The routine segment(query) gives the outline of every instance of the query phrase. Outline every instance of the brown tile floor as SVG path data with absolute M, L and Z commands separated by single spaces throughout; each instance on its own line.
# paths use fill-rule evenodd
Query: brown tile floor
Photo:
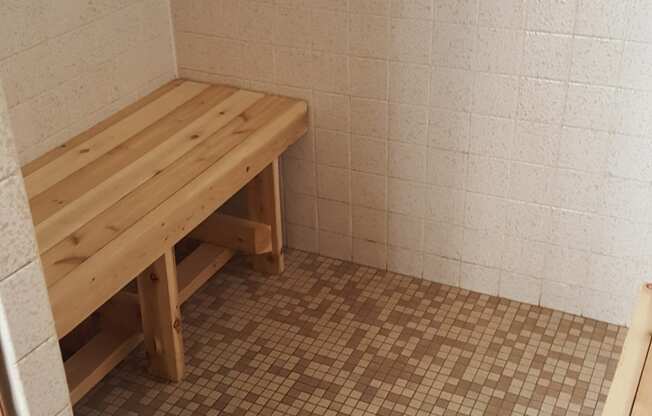
M 183 307 L 187 360 L 187 378 L 177 385 L 158 382 L 145 373 L 143 352 L 133 353 L 75 408 L 77 415 L 379 415 L 599 415 L 625 334 L 623 328 L 567 314 L 462 290 L 297 251 L 287 252 L 287 271 L 277 278 L 258 275 L 236 264 L 228 266 Z

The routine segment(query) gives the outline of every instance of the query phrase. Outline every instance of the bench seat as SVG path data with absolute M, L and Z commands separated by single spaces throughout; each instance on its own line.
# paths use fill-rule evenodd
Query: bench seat
M 241 189 L 248 187 L 251 228 L 245 221 L 212 219 L 212 229 L 224 228 L 240 226 L 251 232 L 229 234 L 251 236 L 258 240 L 246 246 L 272 252 L 267 260 L 271 265 L 267 271 L 279 272 L 282 267 L 278 186 L 278 157 L 307 130 L 307 105 L 303 101 L 224 86 L 181 80 L 175 80 L 24 167 L 23 172 L 57 333 L 62 338 L 115 296 L 137 277 L 145 337 L 148 327 L 170 320 L 178 330 L 179 320 L 173 316 L 159 319 L 159 314 L 175 314 L 180 292 L 183 301 L 199 286 L 193 278 L 219 268 L 240 245 L 232 248 L 204 245 L 196 257 L 207 260 L 202 268 L 179 265 L 179 280 L 174 262 L 174 245 L 214 214 L 216 210 Z M 131 334 L 119 345 L 133 345 L 138 334 Z M 165 355 L 165 346 L 151 346 Z M 168 328 L 153 328 L 154 333 L 164 333 Z M 165 281 L 162 288 L 155 283 L 159 280 Z M 165 312 L 165 302 L 173 306 Z

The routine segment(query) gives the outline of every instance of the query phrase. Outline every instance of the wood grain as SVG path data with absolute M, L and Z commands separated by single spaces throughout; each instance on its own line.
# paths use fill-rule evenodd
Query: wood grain
M 46 220 L 36 226 L 37 241 L 43 250 L 48 250 L 68 235 L 98 215 L 135 189 L 163 171 L 167 167 L 226 125 L 263 96 L 262 95 L 245 91 L 241 91 L 228 98 L 184 128 L 174 134 L 131 164 L 117 171 L 101 183 L 86 192 L 64 208 L 57 211 Z
M 185 82 L 183 79 L 176 79 L 162 86 L 134 103 L 129 105 L 87 130 L 79 134 L 63 144 L 51 150 L 42 156 L 28 163 L 22 167 L 22 173 L 25 178 L 48 164 L 72 148 L 81 145 L 93 137 L 142 108 L 155 101 L 173 89 Z
M 139 159 L 154 149 L 162 143 L 161 138 L 174 134 L 196 120 L 198 116 L 209 110 L 235 92 L 233 88 L 219 87 L 210 87 L 191 100 L 181 105 L 156 123 L 144 129 L 106 153 L 91 164 L 85 166 L 38 195 L 31 198 L 30 204 L 34 223 L 39 224 L 67 206 L 71 203 L 128 166 L 139 161 Z
M 633 416 L 647 416 L 652 415 L 652 343 L 648 348 L 647 355 L 638 387 L 631 414 Z
M 269 252 L 282 261 L 277 158 L 307 130 L 307 105 L 300 100 L 176 79 L 23 168 L 57 333 L 60 339 L 97 310 L 102 331 L 65 363 L 73 400 L 77 401 L 144 338 L 152 373 L 170 380 L 181 380 L 184 370 L 179 306 L 234 255 L 236 249 L 254 253 Z M 260 198 L 250 200 L 253 214 L 260 222 L 240 219 L 211 227 L 211 234 L 219 227 L 223 235 L 220 241 L 230 247 L 202 244 L 176 267 L 173 246 L 215 212 L 224 203 L 254 178 L 251 192 L 260 192 Z M 124 290 L 135 278 L 138 283 L 138 294 Z M 228 226 L 232 237 L 224 240 Z
M 242 252 L 246 254 L 260 254 L 272 251 L 271 228 L 269 225 L 233 216 L 216 213 L 210 216 L 188 235 L 192 239 Z
M 280 274 L 284 269 L 282 225 L 279 170 L 278 161 L 274 160 L 247 185 L 248 217 L 254 221 L 269 225 L 271 229 L 271 245 L 269 253 L 252 256 L 250 260 L 253 268 L 261 273 Z
M 128 116 L 101 132 L 78 145 L 69 147 L 61 154 L 37 170 L 25 177 L 25 184 L 29 198 L 34 197 L 76 171 L 94 161 L 104 154 L 130 138 L 135 134 L 160 119 L 183 103 L 191 99 L 206 89 L 209 85 L 191 82 L 184 82 L 161 97 Z

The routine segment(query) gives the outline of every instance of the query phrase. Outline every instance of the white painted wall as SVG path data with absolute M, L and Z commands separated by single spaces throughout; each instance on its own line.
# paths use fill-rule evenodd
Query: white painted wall
M 637 285 L 651 275 L 652 251 L 652 36 L 652 0 L 197 0 L 173 0 L 179 70 L 183 77 L 231 83 L 308 99 L 312 112 L 311 133 L 284 158 L 287 235 L 291 246 L 474 290 L 619 323 L 626 322 Z

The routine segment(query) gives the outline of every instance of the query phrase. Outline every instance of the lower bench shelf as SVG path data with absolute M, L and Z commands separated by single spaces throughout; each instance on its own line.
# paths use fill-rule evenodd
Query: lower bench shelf
M 138 294 L 124 290 L 118 294 L 99 310 L 102 330 L 80 349 L 64 362 L 64 366 L 70 390 L 71 401 L 75 404 L 119 363 L 127 357 L 144 339 L 141 322 Z M 234 250 L 201 242 L 191 253 L 180 262 L 177 268 L 178 298 L 181 304 L 186 301 L 227 263 L 235 254 Z
M 69 386 L 71 402 L 75 404 L 133 350 L 144 340 L 142 332 L 117 331 L 108 329 L 101 332 L 64 363 L 65 371 Z
M 652 416 L 652 284 L 646 284 L 641 289 L 640 296 L 623 347 L 621 355 L 605 405 L 602 416 Z

